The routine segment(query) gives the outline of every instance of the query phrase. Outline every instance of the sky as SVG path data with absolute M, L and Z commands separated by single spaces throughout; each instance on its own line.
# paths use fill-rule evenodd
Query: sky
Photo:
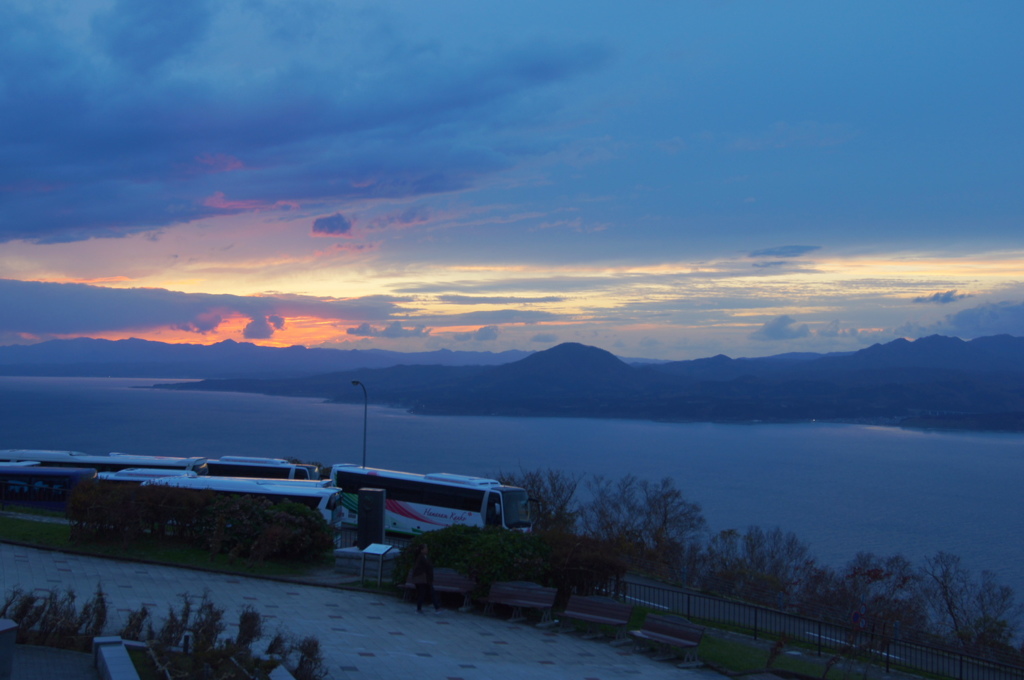
M 1024 330 L 1024 2 L 678 0 L 520 2 L 287 0 L 6 0 L 0 14 L 0 345 L 82 337 L 210 344 L 228 339 L 265 345 L 397 350 L 542 350 L 563 342 L 582 342 L 625 357 L 675 360 L 857 350 L 879 342 L 941 334 L 967 339 Z

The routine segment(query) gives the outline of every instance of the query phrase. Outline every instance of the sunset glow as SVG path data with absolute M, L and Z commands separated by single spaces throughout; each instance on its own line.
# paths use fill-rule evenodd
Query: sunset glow
M 79 337 L 209 344 L 229 339 L 273 346 L 376 347 L 401 351 L 543 349 L 568 340 L 596 345 L 621 355 L 670 359 L 852 350 L 904 336 L 1024 334 L 1024 254 L 1020 240 L 1024 49 L 1018 36 L 1024 10 L 1018 2 L 990 2 L 983 13 L 957 5 L 707 3 L 648 4 L 623 10 L 607 3 L 532 3 L 493 7 L 454 2 L 434 4 L 311 2 L 305 15 L 283 0 L 252 7 L 232 1 L 155 9 L 139 0 L 40 4 L 17 0 L 0 12 L 9 77 L 0 88 L 0 146 L 11 161 L 0 170 L 0 345 Z M 144 43 L 132 37 L 163 12 L 177 12 L 159 37 Z

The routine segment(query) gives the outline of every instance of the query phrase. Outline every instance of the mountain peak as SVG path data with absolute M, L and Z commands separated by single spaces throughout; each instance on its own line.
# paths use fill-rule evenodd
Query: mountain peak
M 611 353 L 599 348 L 572 342 L 566 342 L 529 356 L 513 364 L 523 367 L 564 370 L 568 365 L 575 365 L 589 371 L 619 371 L 623 370 L 632 371 L 631 367 Z
M 632 381 L 637 374 L 636 370 L 612 354 L 599 348 L 571 342 L 561 344 L 546 350 L 538 352 L 515 362 L 496 367 L 496 373 L 502 380 L 523 381 L 551 387 L 558 385 L 586 385 L 596 389 L 606 388 L 613 384 Z

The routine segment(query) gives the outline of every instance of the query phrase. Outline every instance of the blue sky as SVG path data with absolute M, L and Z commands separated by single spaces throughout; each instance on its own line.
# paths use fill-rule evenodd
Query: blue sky
M 858 349 L 874 343 L 939 333 L 968 338 L 999 333 L 1024 334 L 1023 242 L 1024 5 L 1018 2 L 600 2 L 520 3 L 183 0 L 174 3 L 13 0 L 0 13 L 0 344 L 82 336 L 208 343 L 230 338 L 268 344 L 395 349 L 543 349 L 564 341 L 584 342 L 625 356 L 676 359 Z

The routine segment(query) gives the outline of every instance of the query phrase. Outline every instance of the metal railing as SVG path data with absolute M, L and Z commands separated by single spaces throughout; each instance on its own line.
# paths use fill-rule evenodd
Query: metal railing
M 882 631 L 850 625 L 836 624 L 767 607 L 697 592 L 643 583 L 629 582 L 615 595 L 626 602 L 654 609 L 674 612 L 690 619 L 723 625 L 750 634 L 756 639 L 762 636 L 783 637 L 789 642 L 810 646 L 820 657 L 853 654 L 859 659 L 883 667 L 887 672 L 893 668 L 926 673 L 964 680 L 1024 680 L 1024 666 L 987 659 L 960 650 L 901 639 L 898 626 Z

